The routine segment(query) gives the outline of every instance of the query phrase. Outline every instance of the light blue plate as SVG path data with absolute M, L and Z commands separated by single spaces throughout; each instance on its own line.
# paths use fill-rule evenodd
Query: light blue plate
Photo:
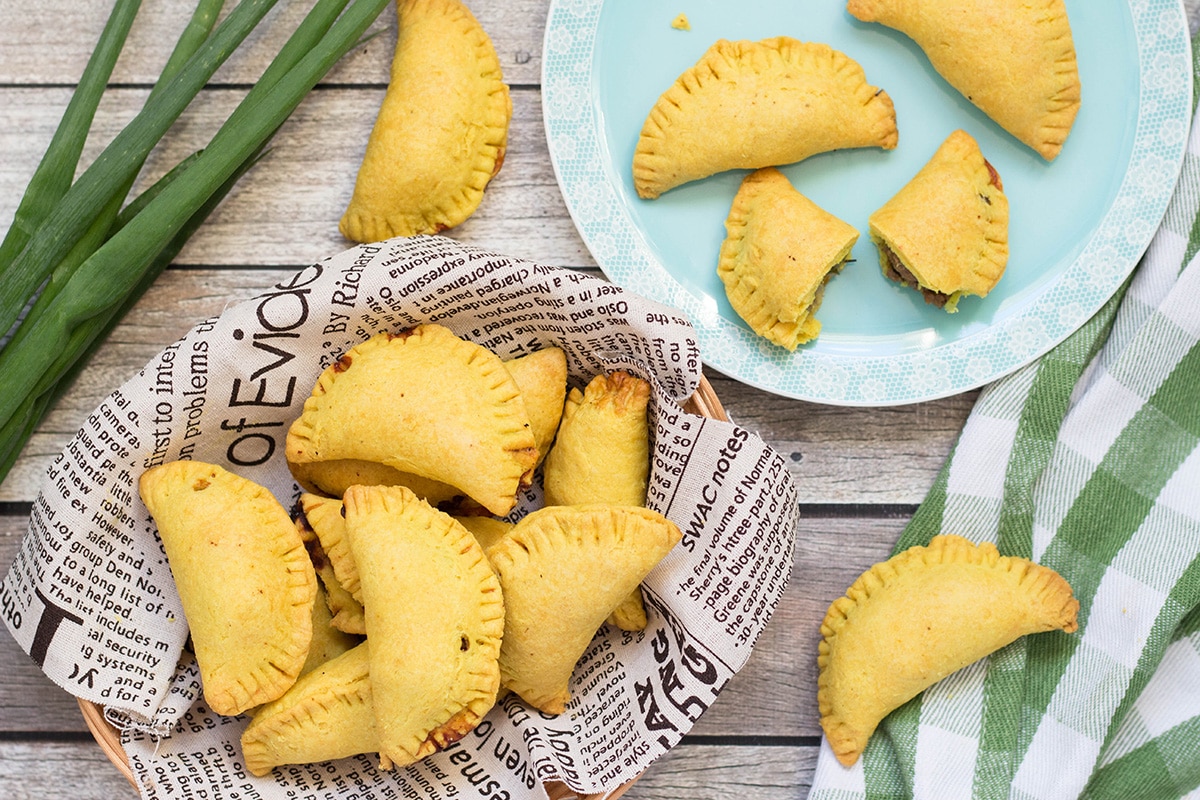
M 1001 130 L 939 77 L 916 45 L 898 32 L 849 17 L 843 0 L 678 0 L 673 4 L 644 0 L 552 0 L 544 39 L 543 104 L 550 154 L 568 208 L 589 250 L 608 278 L 627 289 L 683 310 L 695 325 L 705 363 L 725 374 L 772 393 L 828 404 L 876 406 L 925 401 L 979 387 L 1031 361 L 1071 334 L 1117 290 L 1142 255 L 1164 214 L 1182 163 L 1190 119 L 1191 63 L 1186 17 L 1180 0 L 1067 0 L 1082 84 L 1082 107 L 1062 154 L 1051 164 Z M 642 122 L 661 93 L 717 39 L 760 39 L 778 35 L 829 44 L 862 64 L 869 82 L 886 90 L 895 103 L 900 137 L 896 150 L 861 149 L 822 154 L 783 169 L 798 191 L 861 230 L 851 264 L 829 284 L 818 317 L 824 327 L 818 339 L 790 353 L 755 336 L 731 309 L 714 268 L 728 209 L 745 171 L 730 172 L 679 187 L 652 201 L 639 200 L 633 188 L 630 164 Z M 1005 276 L 987 298 L 964 298 L 957 314 L 949 315 L 882 277 L 877 252 L 866 233 L 868 217 L 920 169 L 948 134 L 958 127 L 972 134 L 1000 175 L 1010 202 L 1010 256 Z M 685 11 L 692 30 L 675 30 L 669 23 Z

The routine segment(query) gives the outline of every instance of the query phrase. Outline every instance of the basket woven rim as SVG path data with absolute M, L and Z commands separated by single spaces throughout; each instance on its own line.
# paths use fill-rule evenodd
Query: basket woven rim
M 139 789 L 127 755 L 120 742 L 120 731 L 106 718 L 103 706 L 81 698 L 76 698 L 86 725 L 102 751 L 110 761 L 135 789 Z M 721 421 L 729 421 L 728 415 L 707 379 L 702 375 L 697 389 L 683 405 L 685 411 Z M 639 779 L 640 775 L 607 792 L 579 795 L 561 782 L 546 782 L 545 787 L 550 800 L 567 800 L 571 798 L 582 800 L 616 800 L 622 795 Z

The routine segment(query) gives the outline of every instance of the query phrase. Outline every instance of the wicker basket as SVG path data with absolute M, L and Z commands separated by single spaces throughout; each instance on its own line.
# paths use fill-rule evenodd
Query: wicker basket
M 86 724 L 105 755 L 136 789 L 136 784 L 128 758 L 121 744 L 118 730 L 105 718 L 103 708 L 99 705 L 79 698 L 79 704 Z M 696 391 L 683 406 L 689 413 L 720 420 L 728 420 L 726 413 L 708 381 L 702 376 Z M 636 778 L 606 793 L 580 795 L 562 783 L 551 782 L 544 785 L 551 800 L 614 800 L 624 794 L 637 779 Z

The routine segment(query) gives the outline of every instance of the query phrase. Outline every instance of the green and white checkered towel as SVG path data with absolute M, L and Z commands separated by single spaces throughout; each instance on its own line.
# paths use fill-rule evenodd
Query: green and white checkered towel
M 1002 553 L 1034 559 L 1064 575 L 1081 603 L 1078 633 L 1055 632 L 1026 637 L 944 680 L 888 717 L 854 767 L 843 768 L 824 743 L 809 800 L 851 800 L 855 798 L 1018 798 L 1022 800 L 1200 798 L 1200 256 L 1200 122 L 1195 120 L 1184 168 L 1166 219 L 1129 285 L 1079 331 L 1043 358 L 983 391 L 935 485 L 896 545 L 896 553 L 945 532 L 996 543 Z

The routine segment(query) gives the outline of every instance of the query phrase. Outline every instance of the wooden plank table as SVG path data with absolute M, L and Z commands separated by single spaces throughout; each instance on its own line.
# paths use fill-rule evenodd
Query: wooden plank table
M 693 797 L 797 798 L 806 794 L 820 745 L 815 698 L 818 627 L 827 606 L 869 565 L 884 558 L 936 475 L 974 401 L 975 392 L 906 407 L 872 409 L 827 407 L 770 395 L 709 371 L 707 376 L 732 419 L 759 434 L 786 458 L 799 487 L 801 510 L 795 568 L 786 594 L 750 660 L 680 745 L 655 764 L 628 794 L 628 798 Z M 396 22 L 390 8 L 379 21 L 387 30 L 340 62 L 279 132 L 269 157 L 248 174 L 95 356 L 76 383 L 44 421 L 0 491 L 0 564 L 6 570 L 20 543 L 40 476 L 92 409 L 110 392 L 199 320 L 264 290 L 289 272 L 348 247 L 336 229 L 387 79 Z M 514 111 L 506 162 L 474 217 L 448 234 L 465 242 L 534 260 L 596 272 L 596 267 L 568 216 L 550 165 L 541 112 L 541 45 L 548 0 L 468 0 L 493 40 L 512 91 Z M 17 201 L 49 140 L 104 23 L 111 3 L 0 0 L 0 224 L 8 226 Z M 0 797 L 14 800 L 37 797 L 129 798 L 135 793 L 94 744 L 73 698 L 50 682 L 5 633 L 0 635 Z M 184 0 L 145 2 L 105 97 L 83 160 L 87 163 L 141 105 L 192 4 Z M 169 164 L 203 144 L 265 66 L 266 60 L 308 5 L 280 3 L 248 51 L 236 53 L 170 133 L 166 151 L 151 158 L 141 185 L 161 174 Z

